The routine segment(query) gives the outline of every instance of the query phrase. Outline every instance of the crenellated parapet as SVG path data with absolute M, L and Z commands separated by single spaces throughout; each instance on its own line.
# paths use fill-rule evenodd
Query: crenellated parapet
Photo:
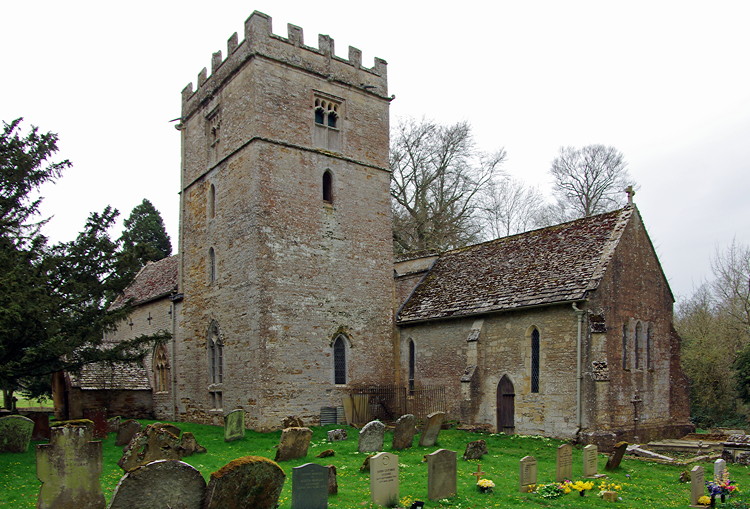
M 349 46 L 348 59 L 335 56 L 334 41 L 329 35 L 318 35 L 318 48 L 305 45 L 302 28 L 288 23 L 288 34 L 286 38 L 273 34 L 271 17 L 255 10 L 245 22 L 245 40 L 238 42 L 238 34 L 234 33 L 227 41 L 227 57 L 223 58 L 221 50 L 213 53 L 211 61 L 211 75 L 205 67 L 199 72 L 196 89 L 191 82 L 182 90 L 183 118 L 188 117 L 201 104 L 207 100 L 251 58 L 264 58 L 271 59 L 322 77 L 329 81 L 339 82 L 356 89 L 388 99 L 387 80 L 387 64 L 385 60 L 376 57 L 372 68 L 362 67 L 362 50 Z

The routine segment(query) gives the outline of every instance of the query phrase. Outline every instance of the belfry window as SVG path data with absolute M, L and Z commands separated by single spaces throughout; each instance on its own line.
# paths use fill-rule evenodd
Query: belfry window
M 319 98 L 315 98 L 315 123 L 321 125 L 325 125 L 332 128 L 337 128 L 339 104 L 329 100 Z
M 531 334 L 531 393 L 539 393 L 540 369 L 540 335 L 538 329 L 534 328 Z
M 347 383 L 346 368 L 346 338 L 341 334 L 339 334 L 334 341 L 333 346 L 334 379 L 334 383 L 338 385 L 342 385 Z
M 326 170 L 323 174 L 322 181 L 322 191 L 323 201 L 327 203 L 333 203 L 333 192 L 332 175 L 330 170 Z
M 313 99 L 313 142 L 316 147 L 334 151 L 340 151 L 342 142 L 341 123 L 343 112 L 343 99 L 337 98 L 321 92 L 315 92 Z

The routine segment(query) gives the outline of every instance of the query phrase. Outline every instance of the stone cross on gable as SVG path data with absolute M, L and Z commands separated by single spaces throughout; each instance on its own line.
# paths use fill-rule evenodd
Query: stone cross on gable
M 632 185 L 630 185 L 623 190 L 627 194 L 628 198 L 628 204 L 632 204 L 633 202 L 633 198 L 635 194 L 635 191 Z

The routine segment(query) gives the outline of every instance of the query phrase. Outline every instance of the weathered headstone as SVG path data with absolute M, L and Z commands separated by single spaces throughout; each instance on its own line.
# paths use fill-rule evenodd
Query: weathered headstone
M 328 493 L 329 469 L 324 466 L 312 463 L 308 463 L 301 466 L 293 468 L 292 479 L 292 509 L 326 509 L 328 506 Z
M 572 444 L 563 444 L 557 447 L 556 468 L 556 482 L 561 482 L 565 480 L 572 480 Z
M 179 444 L 180 456 L 184 458 L 185 457 L 190 456 L 196 453 L 205 453 L 207 452 L 206 448 L 199 444 L 196 439 L 192 432 L 186 432 L 181 435 Z
M 182 456 L 180 438 L 176 436 L 163 427 L 158 425 L 161 423 L 155 423 L 148 426 L 134 436 L 124 449 L 122 458 L 118 461 L 118 465 L 126 471 L 132 470 L 140 466 L 145 465 L 153 461 L 165 459 L 174 460 L 179 460 Z
M 398 456 L 387 452 L 382 452 L 377 454 L 370 459 L 370 483 L 371 499 L 373 503 L 383 506 L 390 507 L 395 507 L 399 499 L 399 475 Z
M 327 432 L 328 441 L 331 442 L 343 441 L 347 439 L 347 433 L 345 429 L 334 429 L 336 430 L 331 430 Z
M 714 480 L 721 481 L 723 477 L 726 470 L 726 460 L 719 458 L 714 463 Z
M 55 426 L 51 428 L 50 443 L 38 445 L 36 451 L 37 477 L 42 482 L 37 503 L 37 509 L 77 509 L 81 508 L 94 509 L 104 508 L 106 502 L 100 486 L 100 477 L 102 469 L 102 442 L 92 441 L 93 435 L 90 429 L 84 424 L 75 425 Z
M 483 455 L 488 454 L 487 446 L 485 440 L 481 439 L 467 443 L 465 451 L 463 458 L 465 460 L 474 460 L 481 459 Z
M 131 509 L 140 507 L 158 509 L 176 508 L 185 509 L 200 509 L 206 487 L 206 483 L 199 471 L 186 463 L 175 460 L 159 460 L 137 468 L 125 474 L 118 483 L 108 509 Z
M 235 409 L 224 417 L 224 441 L 227 442 L 243 439 L 245 435 L 245 411 L 242 409 Z
M 629 444 L 627 442 L 621 441 L 616 444 L 606 463 L 605 469 L 609 471 L 619 468 L 620 464 Z
M 34 425 L 32 433 L 31 440 L 36 441 L 45 440 L 49 440 L 50 436 L 50 430 L 49 413 L 45 412 L 28 412 L 25 416 L 33 421 Z
M 11 415 L 0 418 L 0 453 L 5 452 L 12 452 L 17 453 L 26 452 L 30 443 L 34 427 L 34 423 L 31 419 L 18 415 Z
M 382 451 L 384 438 L 385 426 L 381 421 L 371 421 L 360 430 L 359 437 L 358 448 L 359 452 L 373 452 Z
M 537 482 L 537 462 L 535 458 L 531 456 L 526 456 L 520 460 L 519 489 L 520 493 L 525 493 L 529 492 L 531 485 L 535 485 Z
M 392 449 L 397 450 L 401 450 L 412 447 L 413 443 L 413 439 L 417 432 L 416 425 L 416 417 L 411 414 L 402 415 L 396 422 L 392 442 Z
M 304 427 L 291 427 L 283 430 L 274 461 L 283 461 L 305 457 L 306 456 L 312 435 L 312 431 L 308 428 Z
M 338 493 L 337 475 L 337 471 L 335 465 L 327 465 L 328 473 L 328 495 L 334 495 Z
M 120 416 L 115 416 L 108 419 L 107 422 L 108 429 L 108 433 L 116 433 L 119 431 L 119 427 L 122 420 Z
M 304 427 L 304 423 L 303 423 L 302 419 L 296 416 L 289 416 L 284 418 L 282 422 L 282 429 L 293 427 Z
M 255 456 L 246 456 L 232 461 L 211 475 L 207 488 L 202 509 L 275 509 L 285 480 L 285 474 L 278 464 L 266 458 Z
M 167 431 L 175 436 L 179 437 L 181 433 L 181 429 L 173 424 L 157 422 L 152 425 L 153 426 Z
M 91 408 L 83 410 L 83 418 L 93 421 L 93 436 L 95 439 L 106 438 L 108 431 L 107 411 L 106 408 Z
M 597 476 L 598 468 L 598 449 L 596 445 L 590 444 L 583 448 L 583 477 L 589 478 Z
M 428 498 L 431 500 L 438 500 L 454 496 L 457 492 L 457 469 L 456 452 L 444 449 L 440 449 L 426 456 L 428 469 Z
M 130 443 L 130 442 L 135 435 L 141 431 L 142 425 L 136 420 L 130 419 L 121 423 L 118 429 L 115 444 L 117 446 L 124 446 Z
M 706 507 L 699 504 L 698 499 L 704 495 L 705 491 L 704 469 L 700 466 L 694 466 L 691 471 L 691 507 Z
M 429 447 L 435 445 L 437 441 L 441 428 L 446 416 L 445 412 L 435 412 L 428 415 L 421 432 L 419 443 L 420 446 L 425 446 Z

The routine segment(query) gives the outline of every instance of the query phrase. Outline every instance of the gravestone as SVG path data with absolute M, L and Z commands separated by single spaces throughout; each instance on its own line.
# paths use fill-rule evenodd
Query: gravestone
M 537 484 L 537 462 L 535 458 L 531 456 L 526 456 L 520 460 L 519 490 L 522 493 L 526 493 L 530 491 L 530 486 Z
M 119 427 L 122 420 L 120 416 L 115 416 L 108 419 L 107 422 L 108 429 L 108 433 L 116 433 L 119 431 Z
M 25 416 L 33 421 L 34 425 L 32 432 L 31 439 L 33 441 L 49 440 L 50 436 L 50 430 L 49 413 L 45 412 L 28 412 Z
M 714 463 L 714 481 L 722 481 L 723 477 L 726 470 L 726 460 L 719 458 Z
M 392 449 L 397 450 L 401 450 L 412 447 L 414 437 L 417 431 L 416 428 L 416 417 L 411 414 L 404 414 L 396 422 L 393 436 Z
M 304 427 L 294 427 L 284 429 L 276 452 L 275 461 L 283 461 L 305 457 L 306 456 L 312 435 L 312 431 L 308 428 Z
M 292 509 L 326 509 L 328 506 L 328 495 L 329 469 L 324 466 L 312 463 L 308 463 L 301 466 L 293 468 L 292 477 Z
M 96 439 L 107 438 L 108 429 L 107 412 L 106 408 L 90 408 L 83 410 L 83 418 L 93 421 L 93 437 Z
M 266 458 L 255 456 L 246 456 L 232 461 L 211 475 L 207 488 L 202 509 L 275 509 L 284 484 L 285 474 L 278 464 Z
M 598 449 L 596 445 L 591 444 L 583 447 L 583 477 L 588 478 L 596 477 L 598 470 Z
M 328 495 L 334 495 L 338 493 L 337 475 L 337 471 L 335 465 L 327 465 L 328 473 Z
M 175 436 L 179 437 L 181 433 L 181 429 L 173 424 L 157 422 L 153 424 L 153 426 L 167 431 Z
M 428 469 L 428 498 L 431 500 L 438 500 L 454 496 L 457 492 L 457 469 L 456 452 L 444 449 L 440 449 L 426 456 Z
M 34 423 L 31 419 L 18 415 L 11 415 L 0 418 L 0 453 L 5 452 L 21 453 L 27 451 L 32 435 L 34 427 Z
M 179 445 L 179 451 L 181 457 L 185 457 L 190 456 L 196 453 L 205 453 L 207 452 L 206 448 L 199 444 L 196 439 L 192 432 L 186 432 L 181 435 Z
M 359 434 L 358 450 L 362 453 L 367 452 L 373 452 L 382 451 L 384 438 L 385 426 L 381 421 L 371 421 L 362 428 Z
M 323 458 L 335 456 L 335 451 L 331 449 L 329 449 L 323 451 L 317 455 L 315 456 L 318 458 Z
M 606 463 L 605 470 L 610 471 L 619 468 L 620 464 L 629 444 L 627 442 L 621 441 L 616 444 Z
M 327 432 L 328 441 L 331 442 L 343 441 L 348 438 L 347 433 L 345 429 L 334 429 L 336 430 L 331 430 Z
M 159 460 L 137 468 L 125 474 L 119 482 L 114 492 L 108 509 L 125 509 L 142 508 L 165 509 L 169 508 L 192 509 L 200 509 L 206 487 L 206 483 L 199 471 L 186 463 L 175 460 Z
M 485 440 L 481 439 L 467 443 L 465 451 L 463 458 L 465 460 L 476 460 L 481 459 L 483 455 L 488 454 L 488 452 Z
M 698 499 L 704 495 L 705 491 L 704 469 L 700 466 L 695 466 L 691 471 L 691 507 L 706 507 L 699 504 Z
M 243 409 L 237 409 L 232 411 L 224 417 L 224 441 L 227 442 L 243 439 L 245 435 L 245 413 Z
M 371 499 L 373 503 L 383 506 L 390 507 L 395 507 L 399 499 L 399 474 L 398 456 L 387 452 L 382 452 L 377 454 L 370 459 L 370 483 Z
M 282 429 L 293 427 L 304 427 L 304 423 L 303 423 L 302 419 L 296 416 L 289 416 L 284 418 L 282 422 Z
M 173 460 L 181 460 L 182 454 L 180 439 L 157 422 L 148 426 L 134 436 L 124 449 L 123 455 L 117 464 L 126 472 L 154 461 L 166 459 Z
M 437 441 L 441 428 L 446 416 L 445 412 L 435 412 L 428 415 L 420 436 L 419 445 L 429 447 L 435 445 Z
M 100 509 L 105 507 L 106 502 L 100 486 L 100 477 L 102 470 L 102 442 L 92 441 L 93 435 L 90 428 L 83 424 L 70 424 L 62 426 L 55 426 L 51 428 L 50 444 L 37 445 L 36 452 L 37 477 L 42 483 L 37 502 L 37 509 Z
M 130 442 L 135 435 L 141 431 L 142 425 L 136 420 L 130 419 L 121 423 L 118 430 L 115 443 L 116 446 L 124 446 L 130 443 Z
M 557 447 L 556 468 L 556 482 L 561 482 L 565 480 L 572 480 L 572 450 L 573 448 L 571 444 L 563 444 Z

